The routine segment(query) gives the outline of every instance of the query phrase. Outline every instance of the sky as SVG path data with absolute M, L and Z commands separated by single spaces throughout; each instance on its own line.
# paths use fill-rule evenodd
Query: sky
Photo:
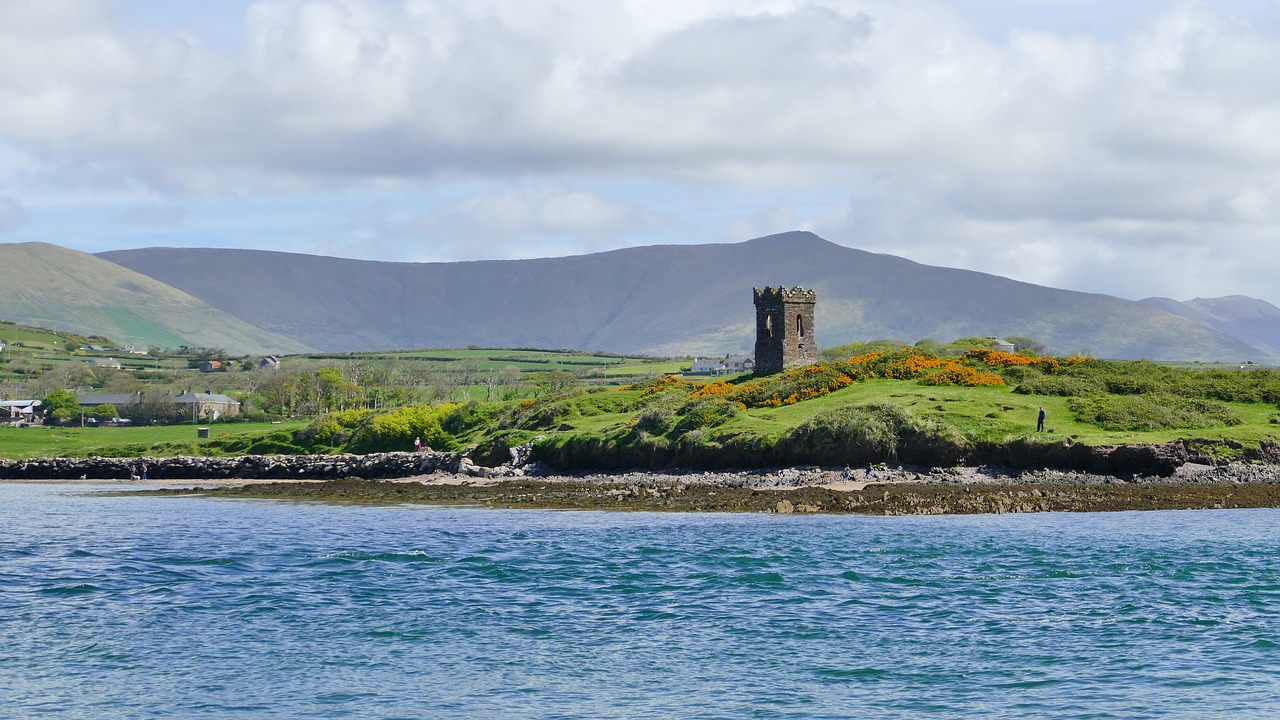
M 0 2 L 0 242 L 46 242 L 89 252 L 155 246 L 252 248 L 390 261 L 448 261 L 564 256 L 641 245 L 731 242 L 800 228 L 850 247 L 1046 285 L 1128 298 L 1244 295 L 1280 301 L 1280 5 L 1269 0 L 548 0 L 4 0 Z

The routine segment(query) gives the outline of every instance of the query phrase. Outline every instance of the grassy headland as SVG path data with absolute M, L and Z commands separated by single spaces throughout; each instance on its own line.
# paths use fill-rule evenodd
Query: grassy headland
M 1102 446 L 1178 444 L 1184 458 L 1218 461 L 1258 457 L 1274 460 L 1280 420 L 1280 370 L 1255 367 L 1206 367 L 1001 353 L 981 348 L 948 357 L 935 348 L 890 346 L 766 377 L 691 378 L 670 374 L 684 362 L 559 351 L 462 349 L 347 356 L 300 356 L 284 359 L 284 369 L 216 374 L 208 377 L 257 379 L 258 392 L 244 395 L 245 400 L 283 413 L 314 391 L 313 417 L 276 424 L 215 424 L 213 438 L 198 441 L 190 425 L 177 427 L 0 429 L 0 455 L 8 457 L 362 453 L 411 450 L 416 437 L 433 449 L 468 452 L 481 465 L 498 465 L 510 459 L 509 448 L 535 441 L 535 458 L 559 470 L 670 468 L 707 469 L 806 465 L 853 466 L 882 463 L 944 467 L 962 464 L 1063 467 L 1071 451 Z M 1044 433 L 1035 431 L 1040 406 L 1048 415 Z

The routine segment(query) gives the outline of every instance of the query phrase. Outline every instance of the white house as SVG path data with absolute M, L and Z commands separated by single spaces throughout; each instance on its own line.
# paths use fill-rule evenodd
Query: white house
M 696 358 L 689 371 L 692 374 L 722 374 L 725 369 L 723 361 L 719 359 L 704 358 Z
M 730 354 L 722 358 L 695 358 L 695 361 L 688 371 L 691 374 L 701 374 L 716 375 L 733 374 L 745 372 L 754 372 L 754 360 L 750 355 L 738 354 Z

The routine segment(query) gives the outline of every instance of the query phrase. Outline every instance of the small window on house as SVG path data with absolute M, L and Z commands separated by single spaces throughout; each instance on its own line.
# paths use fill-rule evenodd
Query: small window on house
M 803 315 L 797 315 L 796 321 L 796 325 L 797 333 L 800 338 L 805 336 L 804 320 Z

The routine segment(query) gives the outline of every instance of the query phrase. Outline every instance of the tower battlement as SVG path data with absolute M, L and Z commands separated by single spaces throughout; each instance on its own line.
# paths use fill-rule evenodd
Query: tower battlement
M 752 289 L 757 315 L 755 357 L 757 374 L 769 374 L 779 372 L 787 368 L 812 364 L 818 361 L 815 327 L 816 290 L 797 287 L 768 287 Z
M 753 288 L 754 301 L 758 304 L 763 301 L 768 302 L 787 300 L 799 302 L 816 302 L 816 291 L 797 286 L 789 289 L 783 286 L 776 288 L 767 286 L 763 288 Z

